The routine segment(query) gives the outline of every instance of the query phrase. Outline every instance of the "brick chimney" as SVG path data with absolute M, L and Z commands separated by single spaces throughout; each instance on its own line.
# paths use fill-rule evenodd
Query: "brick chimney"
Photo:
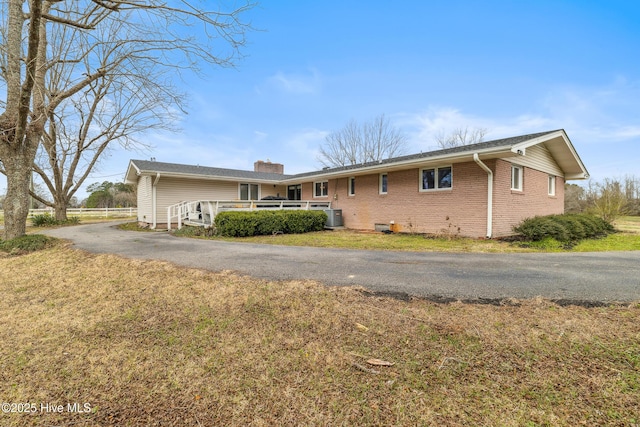
M 277 163 L 273 163 L 268 160 L 266 162 L 259 160 L 254 163 L 254 172 L 262 172 L 269 173 L 284 174 L 284 168 L 283 164 Z

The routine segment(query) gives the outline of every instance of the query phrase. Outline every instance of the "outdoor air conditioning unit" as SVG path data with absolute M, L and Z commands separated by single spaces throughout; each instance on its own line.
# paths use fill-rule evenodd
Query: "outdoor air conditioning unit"
M 327 220 L 325 226 L 328 227 L 343 227 L 342 209 L 328 209 L 323 211 L 327 214 Z

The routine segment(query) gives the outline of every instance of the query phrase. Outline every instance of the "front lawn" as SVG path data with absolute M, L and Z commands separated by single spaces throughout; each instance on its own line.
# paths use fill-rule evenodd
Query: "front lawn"
M 311 233 L 268 236 L 256 236 L 240 238 L 226 238 L 218 236 L 197 235 L 193 227 L 184 226 L 182 230 L 176 230 L 175 235 L 181 236 L 221 240 L 226 241 L 284 245 L 291 246 L 305 246 L 353 249 L 431 252 L 505 253 L 520 252 L 598 251 L 613 251 L 636 250 L 640 249 L 640 234 L 628 233 L 615 233 L 599 239 L 584 240 L 571 249 L 567 249 L 562 243 L 545 241 L 541 243 L 510 242 L 494 239 L 489 240 L 451 237 L 432 237 L 415 234 L 388 234 L 347 230 L 315 232 Z
M 326 425 L 397 426 L 431 425 L 446 426 L 475 425 L 515 426 L 638 425 L 640 421 L 640 303 L 593 308 L 562 306 L 540 299 L 525 301 L 508 300 L 499 305 L 440 304 L 418 299 L 404 301 L 369 295 L 363 289 L 326 287 L 311 281 L 276 282 L 177 267 L 165 262 L 122 259 L 111 255 L 94 255 L 59 246 L 19 256 L 0 258 L 0 401 L 4 404 L 0 419 L 1 426 L 218 426 Z

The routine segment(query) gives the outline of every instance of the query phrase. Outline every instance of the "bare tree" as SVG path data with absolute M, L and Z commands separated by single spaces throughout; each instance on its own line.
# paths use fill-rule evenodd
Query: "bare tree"
M 587 190 L 588 211 L 600 217 L 609 222 L 615 221 L 619 217 L 628 214 L 628 199 L 622 184 L 618 179 L 605 178 L 602 182 L 597 182 L 589 181 Z
M 440 131 L 435 137 L 437 145 L 443 149 L 473 144 L 482 142 L 485 136 L 488 132 L 488 130 L 484 128 L 469 128 L 468 126 L 463 128 L 461 127 L 455 129 L 451 132 L 447 134 L 443 131 Z
M 208 11 L 198 6 L 195 0 L 170 3 L 160 0 L 29 0 L 27 4 L 22 0 L 5 0 L 0 7 L 4 33 L 0 43 L 2 79 L 7 95 L 0 118 L 0 162 L 8 184 L 5 204 L 5 240 L 24 235 L 28 208 L 30 174 L 33 169 L 42 176 L 54 197 L 56 208 L 68 202 L 77 188 L 77 183 L 96 162 L 107 147 L 104 142 L 118 141 L 126 145 L 132 143 L 135 132 L 160 125 L 171 103 L 182 110 L 183 97 L 171 87 L 172 76 L 187 70 L 200 71 L 197 64 L 206 63 L 222 66 L 232 66 L 238 58 L 249 26 L 240 21 L 240 15 L 254 5 L 250 1 L 230 12 Z M 43 145 L 38 164 L 33 165 L 41 141 Z M 123 115 L 133 113 L 129 121 Z M 124 106 L 125 114 L 116 112 Z M 152 112 L 144 112 L 143 104 Z
M 383 114 L 361 125 L 353 119 L 341 129 L 333 132 L 326 137 L 325 144 L 321 146 L 318 160 L 324 167 L 337 167 L 377 161 L 402 154 L 406 148 L 407 138 L 402 131 L 392 126 L 388 118 Z
M 168 71 L 174 71 L 169 67 L 142 66 L 144 61 L 132 55 L 130 48 L 121 49 L 119 39 L 127 34 L 114 40 L 112 36 L 126 30 L 121 20 L 113 20 L 104 25 L 104 40 L 97 59 L 101 63 L 113 62 L 118 56 L 125 59 L 117 72 L 106 74 L 73 96 L 62 101 L 56 110 L 51 113 L 34 165 L 34 170 L 40 177 L 53 197 L 50 202 L 31 194 L 42 203 L 55 209 L 56 220 L 63 221 L 67 219 L 66 211 L 73 196 L 83 184 L 104 153 L 114 142 L 125 148 L 146 146 L 135 137 L 150 129 L 171 129 L 173 107 L 182 105 L 184 97 L 163 75 Z M 58 57 L 69 57 L 72 48 L 81 59 L 71 65 L 60 60 L 50 67 L 45 93 L 51 95 L 59 92 L 69 85 L 73 69 L 79 67 L 88 72 L 91 68 L 91 61 L 79 53 L 88 51 L 92 47 L 84 39 L 75 35 L 80 29 L 67 27 L 53 27 L 61 31 L 49 35 L 50 50 Z M 68 39 L 80 39 L 71 48 Z

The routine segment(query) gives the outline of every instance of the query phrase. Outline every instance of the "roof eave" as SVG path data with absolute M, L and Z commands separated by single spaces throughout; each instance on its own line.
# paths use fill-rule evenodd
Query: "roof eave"
M 136 184 L 137 182 L 137 177 L 141 174 L 140 169 L 136 166 L 132 160 L 130 160 L 125 177 L 125 183 L 128 184 Z
M 512 147 L 512 151 L 519 154 L 525 152 L 527 148 L 535 145 L 552 142 L 558 138 L 561 138 L 562 142 L 561 146 L 556 146 L 549 144 L 545 144 L 556 160 L 561 168 L 565 173 L 565 179 L 587 179 L 589 175 L 588 171 L 583 163 L 565 131 L 563 129 L 544 135 L 540 137 L 525 141 Z M 562 154 L 568 154 L 569 160 L 562 161 L 563 157 Z
M 164 178 L 196 179 L 204 180 L 221 181 L 242 182 L 246 182 L 266 184 L 279 184 L 283 182 L 283 180 L 269 179 L 245 177 L 238 177 L 219 175 L 210 175 L 196 174 L 173 172 L 168 172 L 153 170 L 140 170 L 138 175 L 154 175 L 159 172 Z
M 319 171 L 315 174 L 300 176 L 294 176 L 283 181 L 283 183 L 288 184 L 300 182 L 301 179 L 306 180 L 337 178 L 349 177 L 350 176 L 385 172 L 410 168 L 415 167 L 421 167 L 434 164 L 453 163 L 458 163 L 466 161 L 473 161 L 473 155 L 477 153 L 481 159 L 507 157 L 513 154 L 509 147 L 492 147 L 481 150 L 472 150 L 451 154 L 413 159 L 398 162 L 382 163 L 360 167 L 356 167 L 345 170 L 333 171 L 329 170 L 325 172 Z

